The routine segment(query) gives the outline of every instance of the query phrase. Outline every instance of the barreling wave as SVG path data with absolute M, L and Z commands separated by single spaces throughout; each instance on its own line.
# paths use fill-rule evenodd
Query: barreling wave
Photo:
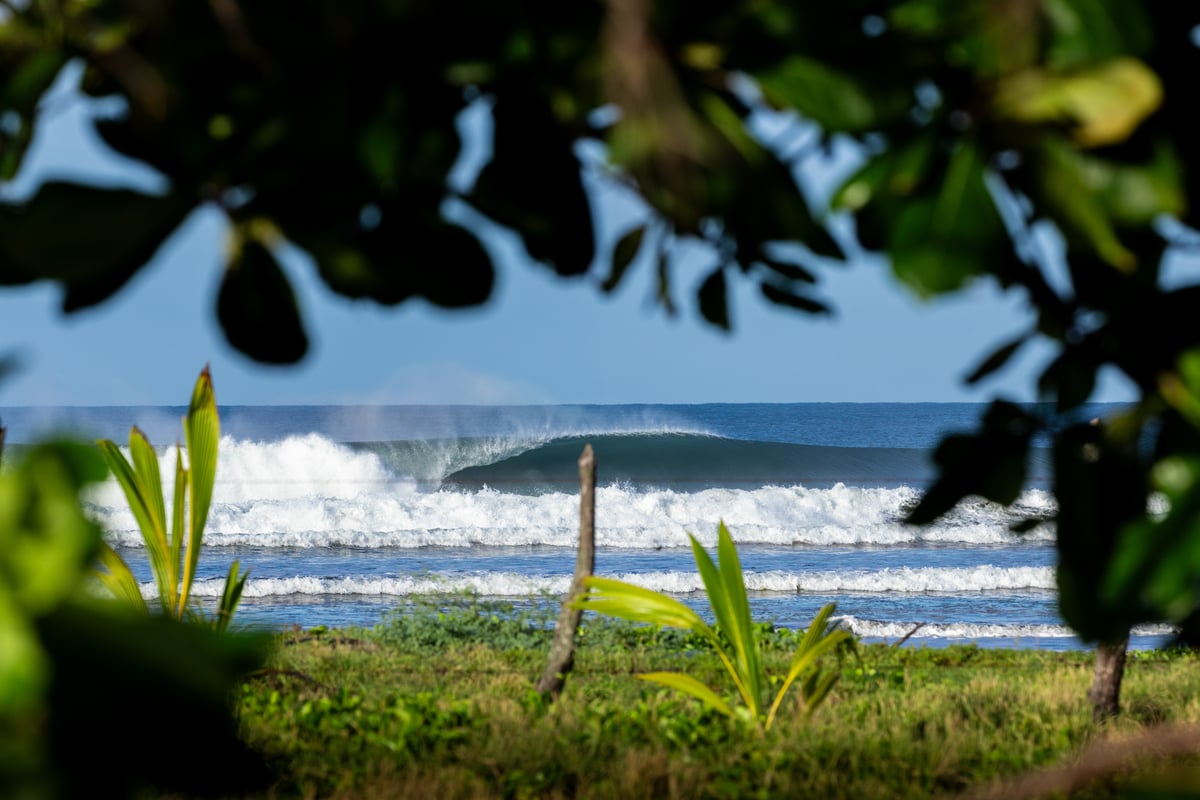
M 448 474 L 443 483 L 450 487 L 476 488 L 484 485 L 522 493 L 562 489 L 577 484 L 576 460 L 584 444 L 590 441 L 597 454 L 598 470 L 603 480 L 644 486 L 689 489 L 717 486 L 734 487 L 773 485 L 832 485 L 838 482 L 859 485 L 924 485 L 932 476 L 926 451 L 920 449 L 836 447 L 740 440 L 696 434 L 656 433 L 650 434 L 559 438 L 496 461 L 467 467 Z
M 831 486 L 839 483 L 867 487 L 922 486 L 933 477 L 925 449 L 838 447 L 736 440 L 708 434 L 655 431 L 604 432 L 594 435 L 494 437 L 377 442 L 338 443 L 315 433 L 265 443 L 222 437 L 215 498 L 224 502 L 313 496 L 346 498 L 374 490 L 435 490 L 441 487 L 470 492 L 486 486 L 521 495 L 577 490 L 577 458 L 586 442 L 597 451 L 599 481 L 648 488 L 674 488 L 686 491 L 715 487 L 742 488 L 775 485 Z M 1043 456 L 1035 455 L 1031 484 L 1037 486 L 1046 476 Z M 165 474 L 173 467 L 174 449 L 162 448 L 159 458 Z M 98 503 L 115 494 L 101 488 Z
M 877 593 L 981 593 L 1047 591 L 1055 586 L 1051 568 L 981 566 L 962 568 L 910 568 L 855 571 L 787 572 L 783 571 L 749 572 L 744 575 L 749 592 L 786 594 Z M 270 597 L 304 595 L 408 596 L 412 595 L 473 593 L 491 597 L 527 597 L 547 594 L 562 595 L 569 589 L 570 576 L 530 575 L 511 572 L 480 572 L 465 574 L 424 573 L 393 576 L 309 576 L 249 578 L 243 594 L 247 597 Z M 692 595 L 704 593 L 703 583 L 695 572 L 660 571 L 609 575 L 653 590 L 678 595 Z M 218 597 L 223 589 L 223 579 L 205 579 L 194 584 L 193 594 L 198 597 Z M 146 597 L 155 597 L 154 583 L 141 585 Z
M 206 539 L 210 546 L 248 546 L 282 548 L 363 547 L 575 546 L 578 515 L 577 480 L 553 473 L 558 468 L 572 473 L 583 440 L 571 437 L 540 444 L 531 439 L 430 441 L 344 445 L 313 434 L 266 443 L 224 438 Z M 708 435 L 658 432 L 607 434 L 596 439 L 602 484 L 598 491 L 598 545 L 621 548 L 685 547 L 689 531 L 711 546 L 718 521 L 724 519 L 740 542 L 785 545 L 1007 544 L 1016 541 L 1007 529 L 1018 517 L 1051 515 L 1054 505 L 1049 492 L 1027 489 L 1014 510 L 981 501 L 967 501 L 933 526 L 918 529 L 902 524 L 903 513 L 920 497 L 918 487 L 902 481 L 894 485 L 854 484 L 853 477 L 915 474 L 919 450 L 836 448 L 734 441 Z M 90 490 L 89 508 L 117 546 L 141 547 L 141 538 L 118 484 L 111 480 Z M 162 451 L 164 475 L 173 473 L 173 452 Z M 1028 538 L 1046 542 L 1053 534 L 1045 525 Z M 426 479 L 468 462 L 474 464 L 432 481 Z M 469 475 L 497 482 L 479 485 Z M 843 476 L 826 486 L 820 478 Z

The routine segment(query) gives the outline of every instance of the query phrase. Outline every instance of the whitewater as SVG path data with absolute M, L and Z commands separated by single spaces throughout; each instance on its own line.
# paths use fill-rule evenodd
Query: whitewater
M 214 603 L 231 560 L 251 569 L 238 621 L 262 626 L 371 625 L 416 597 L 469 593 L 526 604 L 554 604 L 570 583 L 578 523 L 577 455 L 590 442 L 597 456 L 597 572 L 675 595 L 704 613 L 706 604 L 687 535 L 712 548 L 722 519 L 738 542 L 755 616 L 800 627 L 826 602 L 837 602 L 839 624 L 870 640 L 908 639 L 910 646 L 975 640 L 984 646 L 1081 647 L 1056 612 L 1052 523 L 1046 521 L 1019 537 L 1009 527 L 1023 519 L 1045 520 L 1054 513 L 1044 452 L 1034 452 L 1026 489 L 1012 508 L 972 499 L 930 527 L 911 527 L 902 520 L 933 476 L 928 453 L 945 431 L 971 428 L 981 408 L 973 404 L 736 404 L 683 406 L 401 407 L 225 407 L 216 486 L 195 594 L 205 603 Z M 181 409 L 169 408 L 3 409 L 17 447 L 52 429 L 123 441 L 135 423 L 159 446 L 178 440 Z M 85 506 L 142 581 L 144 594 L 154 596 L 139 533 L 118 486 L 111 480 L 90 489 Z M 1171 634 L 1162 625 L 1135 629 L 1134 646 L 1152 646 Z M 174 448 L 159 447 L 165 474 L 173 468 Z

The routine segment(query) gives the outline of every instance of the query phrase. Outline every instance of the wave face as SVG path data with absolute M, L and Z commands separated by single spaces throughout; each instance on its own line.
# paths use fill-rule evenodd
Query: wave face
M 908 448 L 851 448 L 725 439 L 721 437 L 679 434 L 581 436 L 558 439 L 496 461 L 466 467 L 445 476 L 447 486 L 470 488 L 485 485 L 523 493 L 566 488 L 578 481 L 574 464 L 584 444 L 589 442 L 603 456 L 598 469 L 603 480 L 646 486 L 687 489 L 715 486 L 736 487 L 774 485 L 832 485 L 838 483 L 862 485 L 925 485 L 933 476 L 924 450 Z

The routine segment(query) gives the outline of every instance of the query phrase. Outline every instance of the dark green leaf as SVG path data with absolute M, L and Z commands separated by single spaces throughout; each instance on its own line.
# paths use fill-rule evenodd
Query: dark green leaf
M 1025 484 L 1028 454 L 1033 436 L 1039 425 L 1038 419 L 1019 406 L 1005 401 L 995 401 L 984 415 L 980 430 L 972 434 L 954 434 L 945 437 L 935 450 L 934 460 L 938 468 L 938 477 L 906 519 L 911 524 L 928 524 L 949 511 L 963 498 L 974 495 L 1007 505 L 1016 501 Z
M 702 316 L 710 323 L 726 331 L 730 330 L 725 272 L 724 268 L 720 267 L 715 270 L 705 279 L 698 292 L 699 305 Z
M 1038 383 L 1039 393 L 1054 400 L 1057 412 L 1064 412 L 1082 405 L 1089 399 L 1095 387 L 1097 364 L 1076 351 L 1067 350 L 1050 364 L 1040 377 Z
M 890 248 L 897 216 L 908 206 L 919 199 L 934 197 L 936 182 L 944 171 L 944 163 L 939 160 L 940 150 L 936 136 L 924 135 L 907 141 L 901 141 L 873 157 L 836 192 L 831 202 L 832 208 L 853 211 L 855 215 L 856 233 L 863 246 L 869 249 L 882 251 Z
M 920 295 L 929 296 L 954 290 L 963 286 L 972 278 L 986 271 L 1011 250 L 1007 235 L 984 180 L 986 165 L 978 148 L 973 142 L 965 141 L 950 155 L 940 186 L 899 206 L 891 220 L 888 241 L 893 268 L 897 275 Z
M 671 291 L 670 256 L 666 247 L 660 247 L 656 263 L 657 287 L 656 294 L 657 300 L 669 316 L 676 315 L 677 309 Z
M 437 305 L 450 308 L 468 307 L 483 303 L 490 295 L 495 280 L 491 259 L 477 238 L 466 230 L 455 225 L 441 224 L 417 232 L 409 241 L 408 245 L 412 251 L 412 263 L 407 267 L 408 277 L 415 291 Z
M 607 293 L 614 291 L 620 283 L 626 272 L 639 251 L 647 229 L 643 225 L 626 232 L 615 245 L 612 257 L 612 265 L 610 275 L 601 285 L 602 290 Z
M 1000 347 L 992 353 L 977 367 L 971 372 L 965 380 L 969 384 L 975 384 L 1003 367 L 1017 351 L 1029 338 L 1028 334 L 1024 334 Z
M 1065 429 L 1056 436 L 1054 448 L 1054 490 L 1058 505 L 1056 524 L 1059 559 L 1057 574 L 1061 609 L 1065 620 L 1087 641 L 1118 641 L 1144 613 L 1139 603 L 1127 602 L 1127 597 L 1113 603 L 1105 593 L 1104 579 L 1123 530 L 1146 513 L 1147 493 L 1143 473 L 1138 461 L 1136 445 L 1119 445 L 1108 436 L 1102 425 L 1080 424 Z
M 760 284 L 760 291 L 766 299 L 775 304 L 784 306 L 808 313 L 817 314 L 826 314 L 830 313 L 829 307 L 820 301 L 801 295 L 768 282 L 764 282 Z
M 1103 584 L 1104 599 L 1111 604 L 1131 605 L 1140 601 L 1149 602 L 1155 614 L 1174 622 L 1184 621 L 1200 606 L 1200 586 L 1196 578 L 1200 571 L 1200 504 L 1200 458 L 1193 456 L 1171 456 L 1157 463 L 1152 470 L 1154 488 L 1168 497 L 1169 511 L 1160 517 L 1145 516 L 1135 521 L 1118 538 Z
M 1152 47 L 1154 35 L 1148 20 L 1147 8 L 1138 3 L 1098 3 L 1093 0 L 1056 0 L 1053 13 L 1047 13 L 1048 35 L 1046 60 L 1048 65 L 1061 69 L 1070 69 L 1089 65 L 1130 53 L 1141 53 Z
M 1021 535 L 1031 532 L 1039 526 L 1044 524 L 1045 520 L 1034 518 L 1026 518 L 1010 525 L 1009 528 L 1010 532 Z
M 217 315 L 230 345 L 254 359 L 264 363 L 282 364 L 298 362 L 307 351 L 308 339 L 303 327 L 297 302 L 290 284 L 270 250 L 257 240 L 244 241 L 227 269 L 217 300 Z
M 0 181 L 12 180 L 19 170 L 33 137 L 37 109 L 45 93 L 54 82 L 67 59 L 66 53 L 56 50 L 44 49 L 22 53 L 12 61 L 0 55 L 0 113 L 11 116 L 11 124 L 15 124 L 16 130 L 11 132 L 0 129 Z M 16 57 L 18 49 L 12 39 L 16 33 L 10 27 L 8 40 L 3 45 Z M 8 26 L 20 24 L 9 20 Z
M 119 797 L 145 793 L 134 790 L 152 787 L 172 793 L 223 795 L 265 785 L 270 776 L 262 760 L 241 741 L 229 707 L 237 682 L 263 663 L 270 639 L 262 635 L 218 634 L 201 626 L 182 624 L 163 618 L 122 613 L 81 605 L 66 605 L 38 622 L 39 633 L 55 667 L 48 697 L 48 727 L 53 759 L 64 768 L 59 776 L 64 797 L 92 793 L 97 776 L 103 776 L 107 792 Z M 147 736 L 138 743 L 138 758 L 128 758 L 128 737 L 98 733 L 129 730 L 127 721 L 161 719 L 165 713 L 187 724 L 173 725 L 170 735 Z M 220 769 L 180 768 L 180 752 L 197 764 L 220 764 Z
M 789 281 L 801 282 L 814 285 L 818 280 L 814 274 L 800 265 L 765 256 L 761 256 L 759 260 L 765 267 Z
M 0 381 L 2 381 L 11 375 L 19 371 L 21 367 L 21 360 L 19 356 L 11 353 L 0 356 Z
M 1111 212 L 1092 184 L 1088 165 L 1076 151 L 1057 137 L 1047 136 L 1039 152 L 1035 201 L 1050 217 L 1064 234 L 1070 248 L 1087 248 L 1110 266 L 1129 273 L 1136 267 L 1137 261 L 1135 254 L 1128 250 L 1118 237 Z
M 520 234 L 530 255 L 537 260 L 547 262 L 561 275 L 579 275 L 589 270 L 594 254 L 594 238 L 590 206 L 582 184 L 580 164 L 573 151 L 574 142 L 570 134 L 555 117 L 545 99 L 514 85 L 499 92 L 493 111 L 495 127 L 492 158 L 480 175 L 470 198 L 478 208 L 496 221 L 513 229 Z
M 905 114 L 912 103 L 910 91 L 883 92 L 876 88 L 883 83 L 881 76 L 872 76 L 872 84 L 863 84 L 856 77 L 829 64 L 800 54 L 792 54 L 769 71 L 755 75 L 769 100 L 778 107 L 792 107 L 830 132 L 840 131 L 858 133 L 872 130 Z
M 63 306 L 67 312 L 98 303 L 109 297 L 146 263 L 192 209 L 192 203 L 178 195 L 156 197 L 128 190 L 104 189 L 65 183 L 46 183 L 27 203 L 0 205 L 0 284 L 14 285 L 46 278 L 61 283 L 65 290 Z

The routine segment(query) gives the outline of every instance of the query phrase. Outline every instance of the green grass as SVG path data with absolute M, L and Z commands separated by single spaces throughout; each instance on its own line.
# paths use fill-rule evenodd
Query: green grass
M 550 646 L 546 611 L 517 612 L 496 603 L 418 601 L 375 630 L 297 632 L 281 636 L 270 670 L 245 682 L 239 704 L 244 736 L 266 755 L 279 774 L 272 797 L 567 797 L 600 798 L 674 797 L 924 797 L 971 788 L 1042 765 L 1060 763 L 1098 733 L 1085 697 L 1092 673 L 1088 654 L 953 648 L 933 649 L 866 647 L 842 658 L 842 677 L 827 702 L 808 722 L 789 703 L 770 732 L 762 732 L 706 709 L 699 702 L 633 677 L 646 670 L 679 669 L 716 685 L 724 667 L 701 643 L 686 635 L 596 619 L 586 620 L 574 670 L 559 701 L 549 706 L 531 690 Z M 1103 733 L 1123 736 L 1156 721 L 1200 721 L 1200 658 L 1189 653 L 1154 654 L 1130 659 L 1124 693 L 1125 716 Z M 765 628 L 764 661 L 773 673 L 784 671 L 795 646 L 795 633 Z

